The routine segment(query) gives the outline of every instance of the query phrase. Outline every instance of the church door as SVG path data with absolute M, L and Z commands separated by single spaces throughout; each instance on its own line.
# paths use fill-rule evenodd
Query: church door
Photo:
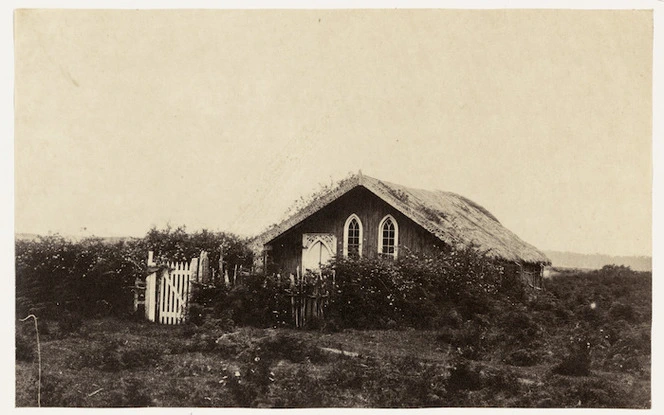
M 303 234 L 303 240 L 302 263 L 302 269 L 304 273 L 308 269 L 313 271 L 318 270 L 330 260 L 336 253 L 336 237 L 331 234 Z

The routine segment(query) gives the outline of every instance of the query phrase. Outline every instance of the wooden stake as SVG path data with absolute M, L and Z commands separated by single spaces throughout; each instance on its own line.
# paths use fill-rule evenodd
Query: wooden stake
M 38 358 L 38 392 L 37 396 L 38 400 L 38 407 L 41 407 L 41 374 L 42 370 L 41 363 L 41 355 L 39 335 L 37 318 L 34 314 L 30 314 L 24 318 L 19 320 L 23 322 L 28 320 L 29 318 L 33 318 L 35 327 L 36 335 L 37 346 Z
M 220 276 L 224 275 L 223 270 L 224 272 L 223 262 L 223 258 L 224 254 L 223 249 L 223 244 L 219 246 L 220 254 L 218 266 L 219 272 L 218 276 L 219 275 Z

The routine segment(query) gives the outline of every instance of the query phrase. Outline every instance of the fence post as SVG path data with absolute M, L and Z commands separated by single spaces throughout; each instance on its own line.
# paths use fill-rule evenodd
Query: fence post
M 196 283 L 200 282 L 199 275 L 199 258 L 193 258 L 190 264 L 191 280 Z
M 41 349 L 39 335 L 37 317 L 33 314 L 31 314 L 22 319 L 18 319 L 22 322 L 26 322 L 31 317 L 34 321 L 36 336 L 37 347 L 38 361 L 38 380 L 37 399 L 38 407 L 41 407 L 41 377 L 42 373 L 41 356 Z
M 156 313 L 158 301 L 158 296 L 156 292 L 156 288 L 157 280 L 156 271 L 154 271 L 148 275 L 145 280 L 145 290 L 144 297 L 145 311 L 144 309 L 146 320 L 155 322 L 156 318 Z M 154 251 L 148 251 L 147 267 L 154 267 L 157 265 L 154 261 Z
M 201 251 L 199 258 L 199 263 L 198 265 L 200 278 L 200 282 L 204 284 L 210 284 L 210 274 L 208 254 L 206 251 Z
M 237 277 L 238 266 L 239 265 L 235 264 L 234 269 L 233 284 L 236 285 L 238 284 Z
M 189 271 L 190 270 L 188 281 L 185 277 L 185 284 L 187 284 L 186 291 L 187 289 L 186 305 L 184 316 L 186 321 L 189 321 L 189 308 L 193 300 L 195 293 L 199 288 L 198 279 L 198 264 L 199 258 L 193 258 L 190 263 Z
M 138 276 L 135 278 L 134 285 L 134 290 L 133 288 L 134 294 L 134 301 L 133 310 L 135 314 L 138 310 L 139 300 L 140 278 Z
M 223 250 L 223 244 L 220 244 L 219 248 L 220 254 L 219 260 L 218 263 L 218 275 L 220 281 L 223 275 L 224 275 L 223 258 L 224 255 Z

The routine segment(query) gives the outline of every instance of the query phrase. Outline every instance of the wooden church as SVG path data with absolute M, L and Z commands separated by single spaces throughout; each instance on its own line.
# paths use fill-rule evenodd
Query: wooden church
M 265 270 L 286 275 L 317 269 L 336 255 L 348 256 L 397 258 L 406 249 L 416 253 L 431 253 L 448 247 L 475 246 L 488 256 L 518 270 L 526 283 L 536 288 L 541 287 L 543 267 L 550 264 L 549 259 L 540 251 L 507 229 L 487 210 L 464 197 L 450 192 L 415 189 L 383 181 L 360 173 L 343 180 L 335 187 L 316 195 L 312 202 L 280 223 L 273 226 L 257 237 L 253 243 L 255 250 L 260 251 Z

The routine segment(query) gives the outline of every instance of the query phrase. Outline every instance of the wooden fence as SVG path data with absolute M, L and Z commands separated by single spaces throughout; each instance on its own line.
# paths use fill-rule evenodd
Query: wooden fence
M 172 325 L 182 324 L 186 321 L 188 308 L 193 294 L 197 287 L 215 284 L 215 271 L 210 269 L 207 254 L 204 250 L 200 256 L 189 262 L 169 262 L 160 266 L 153 261 L 153 251 L 148 253 L 148 276 L 143 280 L 137 278 L 134 289 L 134 309 L 137 313 L 143 306 L 146 319 L 153 322 Z M 319 271 L 302 274 L 298 266 L 295 274 L 291 274 L 286 280 L 278 276 L 278 289 L 290 299 L 292 323 L 297 327 L 303 327 L 313 319 L 323 319 L 331 295 L 334 291 L 335 283 L 334 274 L 327 275 Z M 242 276 L 248 271 L 243 271 L 242 266 L 225 267 L 217 272 L 219 283 L 223 282 L 226 286 L 234 286 L 242 284 Z
M 327 306 L 331 295 L 334 291 L 335 282 L 334 275 L 329 276 L 318 271 L 301 274 L 298 266 L 295 275 L 290 274 L 288 288 L 285 290 L 286 296 L 290 298 L 291 308 L 291 315 L 295 326 L 299 328 L 304 326 L 313 319 L 323 319 L 325 315 L 325 310 Z

